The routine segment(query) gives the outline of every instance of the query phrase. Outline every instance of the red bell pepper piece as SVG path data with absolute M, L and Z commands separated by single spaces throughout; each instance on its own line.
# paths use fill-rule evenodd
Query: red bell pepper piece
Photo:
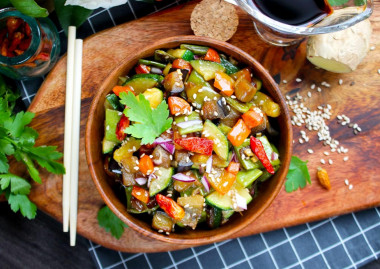
M 157 194 L 155 197 L 158 204 L 170 217 L 176 220 L 180 220 L 185 216 L 185 212 L 184 209 L 173 200 L 172 199 L 160 194 Z
M 140 64 L 136 66 L 135 70 L 137 74 L 146 74 L 150 73 L 150 67 L 146 65 L 142 64 Z
M 191 107 L 189 103 L 185 100 L 183 98 L 174 96 L 170 96 L 168 99 L 168 103 L 169 109 L 172 115 L 183 114 L 189 113 L 191 111 Z
M 219 63 L 221 62 L 219 54 L 213 49 L 209 48 L 205 56 L 204 55 L 204 60 L 212 61 L 215 62 Z
M 237 147 L 240 146 L 249 135 L 251 132 L 251 131 L 241 118 L 239 119 L 232 129 L 230 131 L 227 137 L 231 144 Z
M 238 162 L 231 161 L 226 170 L 230 173 L 237 175 L 240 169 L 240 163 Z
M 172 68 L 181 69 L 186 69 L 190 72 L 189 73 L 192 71 L 192 67 L 190 63 L 188 61 L 181 59 L 178 58 L 174 60 L 172 64 Z
M 272 165 L 268 157 L 260 140 L 257 139 L 253 136 L 251 136 L 250 141 L 250 146 L 253 152 L 257 157 L 263 165 L 267 171 L 271 174 L 273 174 L 275 173 Z
M 190 138 L 185 138 L 175 139 L 174 142 L 185 149 L 189 151 L 198 153 L 210 156 L 212 154 L 213 146 L 213 141 L 209 139 L 197 137 L 188 137 Z
M 147 155 L 145 155 L 140 159 L 139 164 L 139 169 L 144 175 L 148 175 L 152 173 L 154 170 L 154 165 L 152 159 Z
M 129 127 L 130 122 L 128 118 L 123 114 L 119 121 L 117 125 L 116 131 L 116 135 L 119 140 L 122 141 L 124 140 L 127 134 L 123 131 L 128 127 Z

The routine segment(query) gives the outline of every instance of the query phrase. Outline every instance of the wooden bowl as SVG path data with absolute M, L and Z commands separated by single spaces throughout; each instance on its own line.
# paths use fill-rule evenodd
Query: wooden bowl
M 285 102 L 276 83 L 263 66 L 248 54 L 231 44 L 203 37 L 189 36 L 177 36 L 160 40 L 138 51 L 131 51 L 130 56 L 125 59 L 121 65 L 115 68 L 104 82 L 93 99 L 87 121 L 85 143 L 88 166 L 93 180 L 104 201 L 117 216 L 131 228 L 145 236 L 170 243 L 179 244 L 201 245 L 231 238 L 240 230 L 248 225 L 254 225 L 254 222 L 273 201 L 283 186 L 290 162 L 292 151 L 292 130 L 289 113 Z M 264 88 L 281 108 L 281 116 L 277 118 L 280 131 L 280 140 L 275 142 L 278 147 L 282 164 L 280 168 L 273 177 L 262 184 L 259 195 L 248 206 L 248 210 L 244 211 L 242 216 L 235 214 L 227 223 L 216 229 L 210 230 L 188 230 L 178 233 L 173 232 L 169 235 L 162 234 L 152 229 L 150 224 L 142 220 L 136 215 L 129 214 L 125 204 L 119 199 L 109 183 L 111 179 L 104 171 L 101 141 L 104 135 L 104 105 L 105 97 L 117 83 L 119 77 L 127 74 L 140 58 L 151 57 L 156 49 L 167 49 L 177 47 L 182 43 L 197 44 L 211 47 L 233 57 L 239 62 L 252 68 L 254 75 L 262 80 Z

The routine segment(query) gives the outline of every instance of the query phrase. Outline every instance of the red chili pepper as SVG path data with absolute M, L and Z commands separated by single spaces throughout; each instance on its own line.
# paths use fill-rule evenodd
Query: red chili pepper
M 212 61 L 215 62 L 219 63 L 221 62 L 219 54 L 214 50 L 210 48 L 209 48 L 205 56 L 204 55 L 204 60 Z
M 24 20 L 13 17 L 9 17 L 6 24 L 7 25 L 8 31 L 9 36 L 12 36 L 14 32 L 18 29 L 23 22 L 23 21 Z
M 256 139 L 255 137 L 251 136 L 250 141 L 250 146 L 253 152 L 257 157 L 266 169 L 270 174 L 274 174 L 274 170 L 272 165 L 268 157 L 260 140 Z
M 118 140 L 123 141 L 125 138 L 127 134 L 123 131 L 128 127 L 129 127 L 130 122 L 128 118 L 123 114 L 119 121 L 117 125 L 116 131 L 116 135 L 118 139 Z
M 175 139 L 174 142 L 185 149 L 189 151 L 198 153 L 210 156 L 212 154 L 213 146 L 213 141 L 209 139 L 196 137 L 188 137 L 190 138 L 185 138 Z
M 19 32 L 16 32 L 13 34 L 13 38 L 11 44 L 8 49 L 9 52 L 13 52 L 21 42 L 25 35 L 23 33 Z
M 158 194 L 155 196 L 158 204 L 170 217 L 176 220 L 180 220 L 185 216 L 185 212 L 184 209 L 173 200 L 172 199 L 160 194 Z
M 150 73 L 150 67 L 146 65 L 142 64 L 140 64 L 136 66 L 135 70 L 137 74 L 146 74 Z

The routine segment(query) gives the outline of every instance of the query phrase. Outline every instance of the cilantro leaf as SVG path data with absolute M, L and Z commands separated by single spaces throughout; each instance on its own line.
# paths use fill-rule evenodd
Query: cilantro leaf
M 29 124 L 34 117 L 34 113 L 20 111 L 22 112 L 17 113 L 13 120 L 12 118 L 11 118 L 4 122 L 4 125 L 6 129 L 8 129 L 9 132 L 12 137 L 16 138 L 20 137 L 24 130 L 25 126 Z
M 3 190 L 6 189 L 10 184 L 11 188 L 10 191 L 15 194 L 24 194 L 26 195 L 30 193 L 31 186 L 29 182 L 22 178 L 13 174 L 0 174 L 0 185 Z
M 11 208 L 15 213 L 19 211 L 20 209 L 21 214 L 29 219 L 31 219 L 35 218 L 36 214 L 37 208 L 35 204 L 31 202 L 27 196 L 22 194 L 9 194 L 7 198 L 9 204 Z
M 32 179 L 38 183 L 42 183 L 42 181 L 39 175 L 39 171 L 36 168 L 34 164 L 32 159 L 24 152 L 20 151 L 16 151 L 14 155 L 16 159 L 16 160 L 20 161 L 20 160 L 24 162 L 24 163 L 27 167 L 27 169 Z
M 130 92 L 128 94 L 124 92 L 120 94 L 121 104 L 128 106 L 124 111 L 124 113 L 129 119 L 135 123 L 127 128 L 125 132 L 133 136 L 133 137 L 142 139 L 142 144 L 148 144 L 153 143 L 155 139 L 165 131 L 170 128 L 173 120 L 169 116 L 169 112 L 167 102 L 163 101 L 158 105 L 156 109 L 151 108 L 148 100 L 146 100 L 145 96 L 141 94 L 137 97 Z
M 116 237 L 114 238 L 120 239 L 124 231 L 124 227 L 128 227 L 125 223 L 120 220 L 109 208 L 110 207 L 106 206 L 104 207 L 98 211 L 98 213 L 97 217 L 99 225 L 104 228 L 107 232 L 111 232 L 112 236 Z
M 9 140 L 4 139 L 0 139 L 0 152 L 1 152 L 7 155 L 11 155 L 14 154 L 14 148 L 12 144 Z
M 6 156 L 3 152 L 0 152 L 0 173 L 7 173 L 9 168 L 8 160 Z
M 62 157 L 62 153 L 56 151 L 56 146 L 42 146 L 38 147 L 34 147 L 29 150 L 30 156 L 33 159 L 42 167 L 47 169 L 49 172 L 59 174 L 64 174 L 65 170 L 64 166 L 60 163 L 53 160 L 61 159 L 60 158 Z
M 305 187 L 307 183 L 307 181 L 310 185 L 311 183 L 309 172 L 307 166 L 307 161 L 303 161 L 297 157 L 296 156 L 292 156 L 291 161 L 289 168 L 288 173 L 286 177 L 287 179 L 285 183 L 285 188 L 287 192 L 291 192 L 297 190 L 298 188 L 302 188 L 301 189 Z

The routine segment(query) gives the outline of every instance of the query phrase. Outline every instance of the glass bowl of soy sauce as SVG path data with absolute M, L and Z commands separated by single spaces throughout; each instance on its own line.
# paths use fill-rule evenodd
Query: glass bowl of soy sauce
M 287 46 L 296 44 L 311 35 L 324 34 L 343 30 L 369 17 L 373 11 L 373 0 L 350 0 L 339 6 L 333 6 L 329 4 L 328 0 L 235 0 L 236 4 L 248 13 L 253 19 L 255 28 L 262 39 L 271 44 L 279 46 Z

